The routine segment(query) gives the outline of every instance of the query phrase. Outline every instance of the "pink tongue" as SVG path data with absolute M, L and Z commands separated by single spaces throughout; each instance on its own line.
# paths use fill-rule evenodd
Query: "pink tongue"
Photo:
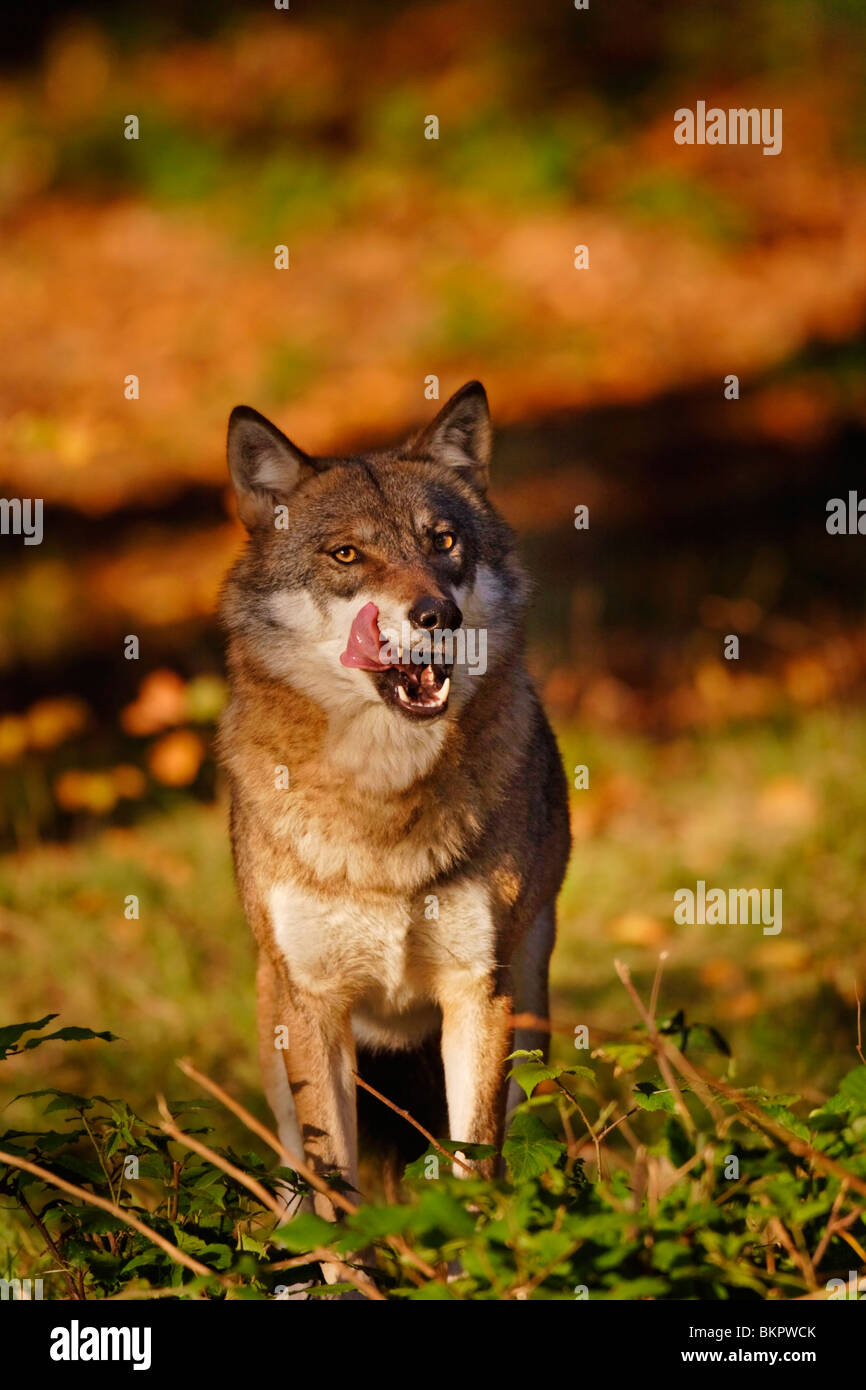
M 373 602 L 369 602 L 360 609 L 352 623 L 346 649 L 340 656 L 340 662 L 346 667 L 380 671 L 389 669 L 388 664 L 380 659 L 381 636 L 378 625 L 378 608 Z

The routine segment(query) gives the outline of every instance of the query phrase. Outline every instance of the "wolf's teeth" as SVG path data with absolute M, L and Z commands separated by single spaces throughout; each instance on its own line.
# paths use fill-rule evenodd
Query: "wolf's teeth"
M 398 683 L 396 687 L 398 698 L 405 704 L 411 704 L 408 694 L 402 685 Z
M 437 693 L 437 703 L 444 703 L 448 696 L 450 688 L 450 677 L 446 677 L 442 685 Z

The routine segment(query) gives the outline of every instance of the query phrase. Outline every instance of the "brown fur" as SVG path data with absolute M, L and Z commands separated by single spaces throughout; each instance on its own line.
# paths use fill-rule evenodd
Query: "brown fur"
M 232 471 L 251 532 L 251 543 L 227 583 L 223 612 L 229 632 L 230 701 L 220 731 L 220 750 L 230 781 L 232 844 L 241 899 L 259 947 L 260 1052 L 266 1088 L 279 1119 L 284 1065 L 308 1158 L 323 1170 L 337 1168 L 357 1182 L 353 1014 L 379 1010 L 386 1030 L 393 1020 L 380 986 L 375 947 L 364 937 L 363 923 L 390 922 L 398 905 L 402 927 L 382 927 L 388 951 L 404 945 L 415 996 L 400 1015 L 421 1031 L 412 1044 L 396 1036 L 387 1056 L 410 1063 L 416 1049 L 439 1035 L 451 1110 L 467 1117 L 456 1141 L 499 1144 L 504 1120 L 506 1057 L 513 1046 L 511 1010 L 547 1011 L 547 962 L 553 942 L 553 907 L 568 856 L 567 792 L 557 747 L 522 661 L 522 615 L 525 587 L 507 529 L 482 495 L 490 439 L 484 402 L 472 386 L 453 399 L 427 431 L 402 451 L 355 460 L 310 461 L 270 426 L 270 444 L 246 411 Z M 275 656 L 297 640 L 297 630 L 270 637 L 263 609 L 284 589 L 326 621 L 332 603 L 360 603 L 371 589 L 403 608 L 423 592 L 464 593 L 475 603 L 482 572 L 497 579 L 488 673 L 455 687 L 455 709 L 443 716 L 436 752 L 406 785 L 374 785 L 348 772 L 335 753 L 334 729 L 345 716 L 293 673 L 291 659 Z M 425 551 L 419 526 L 407 541 L 404 517 L 422 507 L 459 513 L 460 555 L 447 567 Z M 320 565 L 319 536 L 339 545 L 349 523 L 365 530 L 371 555 L 363 578 Z M 404 729 L 400 712 L 367 710 L 385 740 L 399 736 L 422 748 L 426 732 Z M 276 536 L 268 522 L 275 500 L 288 499 L 296 539 Z M 315 928 L 298 921 L 302 948 L 293 956 L 293 911 L 304 901 L 315 906 Z M 274 892 L 285 891 L 292 906 L 287 925 L 275 921 Z M 494 937 L 488 965 L 479 975 L 475 964 L 483 955 L 486 911 Z M 424 916 L 431 893 L 444 905 L 438 923 Z M 274 1051 L 274 1028 L 288 1026 L 289 1049 Z M 290 789 L 275 787 L 274 768 L 290 769 Z M 349 921 L 345 966 L 341 958 L 339 921 Z M 542 1034 L 519 1039 L 522 1045 L 545 1045 Z M 366 671 L 357 688 L 373 700 Z

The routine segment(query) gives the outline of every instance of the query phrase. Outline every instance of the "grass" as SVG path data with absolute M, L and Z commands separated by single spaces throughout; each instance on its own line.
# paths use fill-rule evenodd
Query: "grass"
M 560 933 L 553 964 L 553 1011 L 560 1019 L 620 1028 L 629 1017 L 611 965 L 623 956 L 639 981 L 653 970 L 660 950 L 669 951 L 662 1011 L 685 1007 L 690 1016 L 718 1026 L 733 1046 L 743 1080 L 828 1091 L 855 1058 L 854 983 L 865 962 L 859 906 L 864 894 L 859 830 L 866 812 L 866 786 L 850 772 L 866 758 L 866 714 L 856 710 L 820 710 L 782 728 L 759 723 L 660 744 L 647 737 L 576 728 L 560 731 L 566 766 L 589 765 L 590 789 L 573 793 L 574 852 L 560 907 Z M 254 1042 L 254 951 L 233 886 L 224 807 L 185 803 L 132 829 L 111 828 L 69 845 L 47 845 L 0 860 L 0 896 L 5 964 L 4 1022 L 59 1012 L 61 1022 L 112 1030 L 127 1041 L 125 1048 L 57 1048 L 56 1072 L 50 1047 L 15 1064 L 16 1092 L 50 1083 L 78 1091 L 124 1094 L 132 1104 L 149 1105 L 156 1089 L 173 1086 L 174 1058 L 190 1054 L 205 1071 L 230 1084 L 263 1117 Z M 702 877 L 709 886 L 783 888 L 783 930 L 765 937 L 760 926 L 674 926 L 672 893 Z M 124 916 L 129 895 L 139 898 L 139 918 Z M 16 1106 L 16 1124 L 26 1118 L 27 1105 Z
M 661 950 L 669 952 L 658 1016 L 685 1009 L 687 1020 L 717 1027 L 733 1048 L 736 1083 L 801 1094 L 807 1104 L 818 1104 L 857 1063 L 855 983 L 865 964 L 859 918 L 864 878 L 858 828 L 863 821 L 866 788 L 851 772 L 866 756 L 866 711 L 822 708 L 786 725 L 757 722 L 666 742 L 582 726 L 559 730 L 567 769 L 584 762 L 590 769 L 590 789 L 572 794 L 575 849 L 561 900 L 559 940 L 553 963 L 553 1016 L 566 1030 L 583 1021 L 616 1032 L 633 1024 L 633 1011 L 614 970 L 614 959 L 625 960 L 644 999 Z M 152 1121 L 158 1091 L 178 1102 L 192 1093 L 174 1063 L 185 1054 L 262 1119 L 269 1121 L 259 1082 L 254 1039 L 254 951 L 232 883 L 224 805 L 187 801 L 130 829 L 110 828 L 66 845 L 43 845 L 0 861 L 0 923 L 5 957 L 4 1024 L 58 1012 L 57 1025 L 84 1025 L 120 1035 L 118 1044 L 52 1042 L 11 1059 L 4 1078 L 7 1126 L 57 1129 L 58 1116 L 43 1117 L 45 1100 L 10 1100 L 22 1092 L 50 1087 L 77 1094 L 119 1096 Z M 782 887 L 783 931 L 764 937 L 759 926 L 674 927 L 672 894 L 701 876 L 710 885 Z M 0 1212 L 0 1262 L 24 1273 L 42 1268 L 38 1239 L 4 1203 Z M 246 1152 L 250 1140 L 232 1116 L 214 1116 L 219 1140 Z M 554 1035 L 553 1053 L 568 1066 L 585 1059 L 561 1032 Z M 612 1079 L 609 1062 L 601 1062 L 609 1092 L 634 1081 Z M 133 894 L 139 901 L 139 917 L 127 917 L 124 905 Z

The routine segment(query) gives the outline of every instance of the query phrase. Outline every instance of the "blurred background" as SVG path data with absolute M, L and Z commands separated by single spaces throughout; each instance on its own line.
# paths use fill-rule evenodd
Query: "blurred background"
M 221 640 L 213 618 L 219 583 L 242 538 L 227 491 L 223 430 L 234 403 L 254 404 L 311 452 L 389 442 L 433 413 L 424 378 L 438 375 L 441 400 L 472 376 L 487 384 L 498 432 L 493 497 L 516 529 L 538 587 L 530 624 L 531 658 L 571 769 L 588 764 L 590 788 L 572 792 L 575 843 L 554 966 L 554 1016 L 616 1029 L 633 1020 L 611 962 L 626 958 L 645 990 L 660 950 L 670 951 L 660 1005 L 717 1026 L 733 1046 L 739 1077 L 816 1096 L 855 1062 L 857 977 L 864 979 L 866 676 L 863 537 L 826 535 L 826 501 L 862 487 L 866 416 L 866 12 L 853 0 L 782 0 L 527 6 L 502 0 L 400 3 L 111 5 L 70 1 L 4 12 L 0 96 L 0 494 L 45 499 L 43 545 L 6 535 L 0 548 L 0 923 L 2 1024 L 59 1011 L 60 1021 L 116 1031 L 126 1044 L 61 1049 L 47 1083 L 47 1051 L 16 1065 L 16 1081 L 119 1093 L 142 1105 L 173 1080 L 172 1059 L 187 1053 L 263 1111 L 254 1052 L 253 951 L 233 888 L 223 799 L 211 739 L 224 695 Z M 702 877 L 710 886 L 783 888 L 785 926 L 777 937 L 753 927 L 674 927 L 672 893 Z M 674 145 L 673 111 L 696 104 L 783 108 L 783 150 Z M 740 661 L 722 659 L 726 634 L 740 635 Z M 291 269 L 274 270 L 275 245 L 289 245 Z M 140 140 L 122 138 L 126 115 L 139 116 Z M 124 660 L 126 635 L 139 635 L 140 660 Z M 589 246 L 590 269 L 573 269 L 576 244 Z M 124 399 L 124 377 L 140 377 L 140 400 Z M 590 506 L 590 530 L 574 530 L 577 505 Z M 429 114 L 440 118 L 439 141 L 422 138 Z M 727 375 L 739 376 L 740 399 L 724 399 Z M 139 919 L 123 915 L 129 894 L 140 897 Z

